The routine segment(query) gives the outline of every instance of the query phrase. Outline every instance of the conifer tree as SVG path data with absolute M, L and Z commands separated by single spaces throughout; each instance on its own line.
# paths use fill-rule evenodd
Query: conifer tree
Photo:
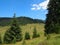
M 41 35 L 37 34 L 36 26 L 33 31 L 33 35 L 32 38 L 35 38 L 40 36 Z
M 28 40 L 30 39 L 30 36 L 28 32 L 26 32 L 25 35 L 25 39 Z
M 13 41 L 13 40 L 17 42 L 17 41 L 21 41 L 22 39 L 22 33 L 17 20 L 16 18 L 16 14 L 14 14 L 10 28 L 7 30 L 4 36 L 4 42 L 7 43 L 12 43 Z
M 58 33 L 59 32 L 60 34 L 60 0 L 50 0 L 48 5 L 48 9 L 46 10 L 48 10 L 48 14 L 45 16 L 47 17 L 46 20 L 45 25 L 46 23 L 45 28 L 45 34 L 56 33 Z M 57 26 L 57 24 L 58 24 L 58 25 Z M 57 30 L 57 28 L 58 28 L 58 29 Z M 56 32 L 56 31 L 57 31 L 58 32 Z

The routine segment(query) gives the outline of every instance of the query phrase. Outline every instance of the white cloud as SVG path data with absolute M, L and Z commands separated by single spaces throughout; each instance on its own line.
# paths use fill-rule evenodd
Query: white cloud
M 34 6 L 30 9 L 33 10 L 38 10 L 42 9 L 46 10 L 47 8 L 47 7 L 49 0 L 45 0 L 45 1 L 38 4 L 34 4 L 31 6 Z
M 36 4 L 31 5 L 34 7 L 30 9 L 34 10 L 40 10 L 40 6 Z

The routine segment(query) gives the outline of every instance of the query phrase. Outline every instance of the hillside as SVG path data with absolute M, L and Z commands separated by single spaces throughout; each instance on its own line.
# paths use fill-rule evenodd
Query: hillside
M 27 17 L 17 17 L 18 20 L 20 25 L 30 24 L 35 23 L 44 23 L 44 21 L 39 19 L 34 19 Z M 5 26 L 9 25 L 12 21 L 12 18 L 5 17 L 1 17 L 0 20 L 0 26 Z
M 22 31 L 22 32 L 24 38 L 25 32 L 29 32 L 30 36 L 31 39 L 29 40 L 24 40 L 26 41 L 26 45 L 37 45 L 46 38 L 44 36 L 44 30 L 43 32 L 44 28 L 44 24 L 40 24 L 34 23 L 36 24 L 29 24 L 21 26 L 20 27 Z M 9 26 L 3 26 L 5 27 L 1 27 L 0 30 L 0 35 L 1 33 L 2 39 L 3 39 L 5 32 L 11 27 Z M 35 26 L 37 30 L 38 35 L 39 33 L 40 35 L 40 37 L 33 39 L 32 38 L 33 30 Z M 16 44 L 8 44 L 11 45 L 22 45 L 23 40 L 20 42 L 16 42 Z M 3 45 L 5 45 L 4 43 Z M 8 45 L 7 43 L 6 45 Z M 41 39 L 42 39 L 42 40 L 41 41 Z
M 27 45 L 60 45 L 60 34 L 50 34 L 50 36 L 48 40 L 46 38 L 44 35 L 44 25 L 46 24 L 39 24 L 35 23 L 37 24 L 29 24 L 21 26 L 20 27 L 22 30 L 23 38 L 26 31 L 29 32 L 29 33 L 31 37 L 32 38 L 32 33 L 35 26 L 37 30 L 37 31 L 40 35 L 40 37 L 32 39 L 28 40 L 25 40 L 26 44 Z M 8 30 L 10 26 L 4 26 L 6 27 L 1 27 L 0 29 L 0 33 L 2 37 L 3 40 L 4 33 Z M 22 45 L 23 41 L 19 42 L 16 42 L 16 44 L 1 44 L 4 45 Z

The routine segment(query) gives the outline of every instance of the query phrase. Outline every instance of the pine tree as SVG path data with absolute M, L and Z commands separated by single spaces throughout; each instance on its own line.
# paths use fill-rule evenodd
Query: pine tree
M 46 22 L 45 22 L 46 25 L 45 25 L 45 34 L 56 33 L 60 32 L 60 0 L 51 0 L 49 2 L 47 11 L 48 10 L 48 14 L 46 15 L 47 18 L 46 18 Z M 56 25 L 59 24 L 59 25 Z M 57 27 L 56 26 L 57 26 Z M 59 28 L 58 27 L 59 27 Z M 58 29 L 57 29 L 58 28 Z M 57 31 L 57 32 L 56 32 Z
M 17 43 L 17 41 L 21 41 L 22 39 L 22 33 L 17 20 L 15 16 L 17 14 L 14 14 L 14 16 L 12 20 L 11 26 L 10 27 L 6 32 L 4 36 L 4 42 L 7 43 L 12 43 L 14 39 Z
M 34 29 L 32 38 L 35 38 L 40 36 L 41 35 L 37 34 L 36 26 Z
M 28 32 L 26 32 L 25 35 L 25 39 L 28 40 L 30 39 L 30 36 Z

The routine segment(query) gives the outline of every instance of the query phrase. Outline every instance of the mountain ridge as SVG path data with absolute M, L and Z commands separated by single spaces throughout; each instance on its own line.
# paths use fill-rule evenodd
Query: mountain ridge
M 44 23 L 44 20 L 38 19 L 34 19 L 29 17 L 25 17 L 21 16 L 23 17 L 17 17 L 17 19 L 20 25 L 22 25 L 34 23 Z M 10 25 L 11 21 L 13 18 L 9 17 L 0 17 L 0 26 L 5 26 Z

